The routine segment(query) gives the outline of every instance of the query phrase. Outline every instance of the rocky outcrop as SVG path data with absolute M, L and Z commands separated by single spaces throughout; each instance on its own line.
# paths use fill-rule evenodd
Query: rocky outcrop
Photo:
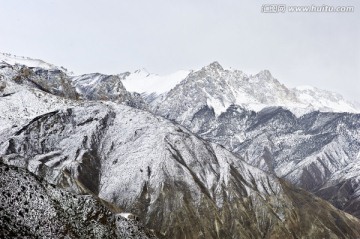
M 102 204 L 100 199 L 89 195 L 77 195 L 69 193 L 50 184 L 21 168 L 0 164 L 0 174 L 1 172 L 0 185 L 1 190 L 0 197 L 1 203 L 0 216 L 0 237 L 3 238 L 97 238 L 126 238 L 143 239 L 150 238 L 142 227 L 137 223 L 115 215 L 106 207 Z

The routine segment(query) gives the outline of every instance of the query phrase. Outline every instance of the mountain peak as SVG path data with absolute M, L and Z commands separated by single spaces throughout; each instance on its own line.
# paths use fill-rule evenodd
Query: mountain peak
M 142 74 L 148 76 L 152 74 L 153 73 L 150 73 L 147 69 L 143 67 L 143 68 L 135 70 L 133 73 L 136 74 Z
M 224 70 L 222 66 L 216 61 L 213 62 L 204 68 L 207 69 L 215 70 L 219 70 L 223 71 Z
M 258 74 L 255 75 L 258 77 L 264 79 L 268 79 L 273 78 L 273 77 L 270 71 L 265 69 L 265 70 L 260 71 Z

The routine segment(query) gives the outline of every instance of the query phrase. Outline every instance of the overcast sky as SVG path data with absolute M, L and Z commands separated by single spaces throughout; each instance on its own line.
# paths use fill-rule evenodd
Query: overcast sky
M 303 1 L 291 0 L 262 1 L 258 0 L 177 0 L 81 0 L 0 0 L 0 51 L 17 55 L 39 58 L 51 63 L 65 67 L 77 73 L 101 72 L 106 73 L 118 73 L 144 68 L 153 73 L 166 74 L 179 70 L 197 69 L 216 60 L 224 66 L 239 69 L 249 74 L 254 74 L 263 69 L 269 69 L 275 78 L 288 86 L 309 85 L 341 93 L 349 99 L 360 101 L 360 24 L 360 4 L 355 0 L 338 1 L 322 0 Z M 289 5 L 312 5 L 355 6 L 355 13 L 261 13 L 261 6 L 266 3 L 283 3 Z

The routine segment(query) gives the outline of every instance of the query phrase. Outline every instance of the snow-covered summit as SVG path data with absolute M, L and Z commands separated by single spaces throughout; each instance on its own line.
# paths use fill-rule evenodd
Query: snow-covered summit
M 128 91 L 142 93 L 152 93 L 161 94 L 170 90 L 176 85 L 186 78 L 190 71 L 185 70 L 181 70 L 171 74 L 167 75 L 161 75 L 150 73 L 145 69 L 140 69 L 131 73 L 129 72 L 121 74 L 124 76 L 123 84 Z
M 225 69 L 218 63 L 220 62 L 215 61 L 213 62 L 208 65 L 202 68 L 206 70 L 218 71 L 222 71 Z
M 238 70 L 228 69 L 224 69 L 218 62 L 214 62 L 209 65 L 204 67 L 200 70 L 191 72 L 187 77 L 166 94 L 151 102 L 152 108 L 162 115 L 170 115 L 174 114 L 178 115 L 171 118 L 181 121 L 189 119 L 199 110 L 203 107 L 207 106 L 213 109 L 216 115 L 220 115 L 223 112 L 231 105 L 238 105 L 244 108 L 258 112 L 267 107 L 282 107 L 290 110 L 298 116 L 317 110 L 325 112 L 350 112 L 355 113 L 360 112 L 360 109 L 350 102 L 345 100 L 341 95 L 316 88 L 303 87 L 291 89 L 287 87 L 274 78 L 268 70 L 264 70 L 255 75 L 247 75 Z
M 267 107 L 282 107 L 290 110 L 298 116 L 317 110 L 325 112 L 347 112 L 356 113 L 360 112 L 360 105 L 347 101 L 340 95 L 335 93 L 309 86 L 304 86 L 293 88 L 289 88 L 282 84 L 272 76 L 269 70 L 264 70 L 255 75 L 248 75 L 239 70 L 233 69 L 225 69 L 219 62 L 215 61 L 210 64 L 198 70 L 182 70 L 166 75 L 160 75 L 151 73 L 144 68 L 133 72 L 126 72 L 112 77 L 118 78 L 125 87 L 127 91 L 133 92 L 142 93 L 148 102 L 151 102 L 153 108 L 162 108 L 161 104 L 165 104 L 166 111 L 174 108 L 166 106 L 169 104 L 179 104 L 185 111 L 177 111 L 177 113 L 191 115 L 186 109 L 197 110 L 206 105 L 214 109 L 215 113 L 218 115 L 225 111 L 231 105 L 237 105 L 257 112 Z M 4 53 L 0 53 L 0 63 L 12 65 L 24 65 L 30 68 L 34 68 L 46 70 L 59 70 L 72 77 L 77 83 L 76 79 L 83 79 L 83 76 L 75 76 L 64 68 L 53 65 L 42 60 L 25 57 L 16 56 Z M 104 84 L 103 80 L 99 81 L 99 74 L 86 74 L 86 81 L 82 80 L 88 88 L 97 88 Z M 47 78 L 51 80 L 52 76 Z M 190 102 L 184 105 L 181 104 Z
M 6 63 L 10 65 L 14 65 L 18 64 L 19 65 L 24 65 L 30 68 L 41 68 L 47 70 L 60 70 L 64 71 L 69 74 L 73 74 L 72 72 L 68 72 L 68 70 L 62 67 L 59 67 L 39 59 L 34 59 L 29 57 L 19 56 L 14 55 L 7 53 L 0 53 L 0 62 Z

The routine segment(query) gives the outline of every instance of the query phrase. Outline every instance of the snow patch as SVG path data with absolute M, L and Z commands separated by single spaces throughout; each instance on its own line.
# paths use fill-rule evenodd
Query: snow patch
M 154 93 L 161 94 L 170 90 L 183 80 L 191 71 L 182 70 L 168 75 L 161 76 L 156 74 L 152 74 L 143 69 L 144 70 L 138 70 L 132 73 L 123 80 L 122 82 L 127 90 L 132 92 L 143 93 Z

